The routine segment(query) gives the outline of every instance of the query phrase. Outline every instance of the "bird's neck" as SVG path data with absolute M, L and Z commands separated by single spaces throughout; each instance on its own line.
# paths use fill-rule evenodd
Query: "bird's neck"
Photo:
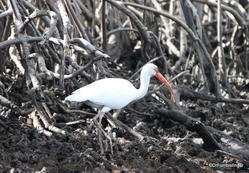
M 137 96 L 136 94 L 137 98 L 135 99 L 139 99 L 145 96 L 148 90 L 149 85 L 150 81 L 150 79 L 151 77 L 147 75 L 146 74 L 146 73 L 141 72 L 140 77 L 140 86 L 138 90 L 137 91 Z

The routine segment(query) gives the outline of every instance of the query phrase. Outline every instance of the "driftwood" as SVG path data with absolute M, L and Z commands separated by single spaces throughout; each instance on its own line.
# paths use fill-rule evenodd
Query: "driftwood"
M 204 143 L 204 147 L 214 151 L 217 150 L 221 150 L 225 152 L 223 153 L 229 154 L 230 152 L 231 156 L 233 156 L 240 161 L 241 161 L 248 166 L 249 166 L 249 148 L 247 144 L 244 144 L 237 140 L 211 127 L 206 126 L 202 123 L 196 119 L 195 119 L 184 113 L 176 110 L 164 110 L 160 109 L 162 110 L 157 110 L 156 113 L 157 113 L 164 117 L 180 123 L 181 124 L 187 127 L 188 130 L 194 131 L 202 138 Z M 221 138 L 228 139 L 227 143 L 221 144 L 222 141 L 218 142 Z M 236 149 L 237 147 L 241 149 L 240 150 Z M 234 148 L 234 145 L 236 145 L 236 148 Z

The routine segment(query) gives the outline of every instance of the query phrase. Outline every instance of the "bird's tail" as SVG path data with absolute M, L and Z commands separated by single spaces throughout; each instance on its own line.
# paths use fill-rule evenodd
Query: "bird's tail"
M 82 102 L 86 100 L 85 99 L 81 97 L 79 97 L 81 96 L 77 94 L 73 94 L 68 96 L 64 99 L 68 101 L 78 102 Z

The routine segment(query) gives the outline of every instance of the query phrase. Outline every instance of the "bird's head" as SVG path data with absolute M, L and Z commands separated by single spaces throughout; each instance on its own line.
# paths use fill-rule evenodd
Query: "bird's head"
M 143 66 L 142 71 L 143 72 L 147 73 L 145 74 L 151 77 L 156 75 L 157 72 L 159 72 L 158 67 L 156 65 L 151 63 L 147 63 L 147 64 Z
M 176 102 L 176 97 L 173 91 L 172 86 L 168 80 L 160 73 L 158 68 L 155 64 L 149 63 L 147 63 L 147 64 L 143 66 L 142 71 L 143 71 L 148 74 L 145 74 L 151 77 L 154 76 L 160 81 L 169 89 L 173 102 Z

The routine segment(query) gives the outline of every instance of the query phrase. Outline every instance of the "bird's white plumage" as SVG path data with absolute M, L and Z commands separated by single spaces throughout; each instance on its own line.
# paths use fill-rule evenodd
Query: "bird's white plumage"
M 69 101 L 80 102 L 88 102 L 85 104 L 89 104 L 95 106 L 100 110 L 98 114 L 92 118 L 98 128 L 99 138 L 101 146 L 101 153 L 104 153 L 103 147 L 101 133 L 110 141 L 111 149 L 112 152 L 112 141 L 110 137 L 104 131 L 101 126 L 101 122 L 104 114 L 112 109 L 120 109 L 124 107 L 131 102 L 138 99 L 144 97 L 148 90 L 149 85 L 151 76 L 154 76 L 168 87 L 171 89 L 171 93 L 173 93 L 170 85 L 166 79 L 162 75 L 158 70 L 158 67 L 153 64 L 149 63 L 144 65 L 140 74 L 140 86 L 138 90 L 127 80 L 122 79 L 118 78 L 109 78 L 98 80 L 75 91 L 69 96 L 64 99 Z M 133 133 L 141 139 L 142 137 L 133 131 Z
M 102 79 L 92 83 L 73 92 L 70 96 L 66 97 L 66 100 L 72 101 L 79 102 L 89 101 L 95 104 L 102 105 L 110 108 L 111 109 L 119 109 L 125 106 L 131 102 L 133 100 L 134 100 L 136 95 L 134 94 L 137 89 L 127 80 L 122 79 L 118 78 L 105 78 L 107 79 Z
M 140 76 L 141 83 L 139 89 L 137 89 L 127 80 L 119 78 L 109 78 L 98 80 L 75 91 L 69 96 L 65 98 L 65 100 L 77 102 L 82 102 L 89 101 L 100 106 L 103 106 L 102 112 L 107 112 L 112 109 L 121 109 L 134 100 L 142 98 L 147 92 L 151 76 L 155 75 L 158 69 L 156 65 L 149 63 L 142 67 L 142 70 Z

